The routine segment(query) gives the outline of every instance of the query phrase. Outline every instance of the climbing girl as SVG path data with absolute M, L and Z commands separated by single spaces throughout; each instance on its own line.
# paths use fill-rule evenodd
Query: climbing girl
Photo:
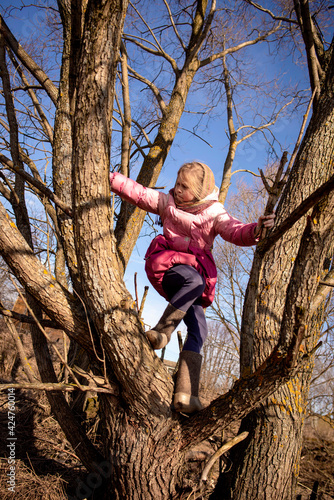
M 230 216 L 218 200 L 219 191 L 215 184 L 213 172 L 207 165 L 199 162 L 185 163 L 179 170 L 175 186 L 168 194 L 147 188 L 116 172 L 110 174 L 111 191 L 117 194 L 123 199 L 146 211 L 160 215 L 164 233 L 156 237 L 151 243 L 145 255 L 145 270 L 152 286 L 169 302 L 162 316 L 155 327 L 145 334 L 154 349 L 160 349 L 166 346 L 179 323 L 183 320 L 187 327 L 187 337 L 180 356 L 174 395 L 174 406 L 176 411 L 190 413 L 200 410 L 202 406 L 198 397 L 200 372 L 202 359 L 200 351 L 208 333 L 204 310 L 213 302 L 217 277 L 217 271 L 211 252 L 214 239 L 218 235 L 227 241 L 240 246 L 248 246 L 255 245 L 259 239 L 262 227 L 271 228 L 274 224 L 275 214 L 260 217 L 257 223 L 245 224 Z

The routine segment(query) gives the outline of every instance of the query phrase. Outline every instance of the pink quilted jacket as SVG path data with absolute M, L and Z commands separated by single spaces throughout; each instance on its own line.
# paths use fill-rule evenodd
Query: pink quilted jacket
M 111 191 L 119 195 L 125 200 L 151 213 L 158 214 L 161 218 L 163 226 L 163 234 L 156 237 L 151 243 L 145 256 L 145 269 L 149 280 L 154 288 L 164 297 L 168 300 L 162 288 L 162 281 L 165 271 L 175 264 L 187 264 L 195 267 L 206 280 L 206 287 L 202 296 L 202 307 L 208 307 L 214 299 L 215 286 L 217 279 L 217 272 L 211 251 L 215 236 L 220 235 L 224 240 L 240 246 L 248 246 L 255 245 L 257 241 L 254 235 L 256 223 L 245 224 L 230 216 L 218 200 L 218 188 L 205 199 L 205 206 L 200 213 L 194 214 L 176 207 L 172 193 L 166 194 L 150 188 L 145 187 L 118 173 L 110 173 L 110 179 Z

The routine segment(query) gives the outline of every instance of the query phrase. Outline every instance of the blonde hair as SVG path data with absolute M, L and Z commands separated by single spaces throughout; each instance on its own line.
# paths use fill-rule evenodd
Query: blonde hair
M 177 175 L 182 179 L 186 180 L 190 190 L 194 196 L 196 200 L 200 201 L 213 192 L 215 186 L 215 182 L 214 175 L 210 168 L 206 164 L 199 162 L 193 161 L 195 162 L 184 163 L 180 168 Z

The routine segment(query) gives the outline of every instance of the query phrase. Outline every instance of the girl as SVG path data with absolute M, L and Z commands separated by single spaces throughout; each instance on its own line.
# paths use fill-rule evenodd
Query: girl
M 215 184 L 213 172 L 207 165 L 199 162 L 191 162 L 183 165 L 178 172 L 175 187 L 167 194 L 145 187 L 118 173 L 110 173 L 111 190 L 127 201 L 149 212 L 160 215 L 163 227 L 163 235 L 158 235 L 151 243 L 145 255 L 145 268 L 148 278 L 152 285 L 169 303 L 157 325 L 146 333 L 148 339 L 154 349 L 160 349 L 166 346 L 182 319 L 187 327 L 187 338 L 180 356 L 175 388 L 174 401 L 175 410 L 190 413 L 200 410 L 202 406 L 198 397 L 200 371 L 202 359 L 200 351 L 208 333 L 204 310 L 213 302 L 217 273 L 211 250 L 215 238 L 218 234 L 225 240 L 240 246 L 251 246 L 257 243 L 262 227 L 271 228 L 274 224 L 274 214 L 260 217 L 257 223 L 245 224 L 230 216 L 218 200 L 219 191 Z

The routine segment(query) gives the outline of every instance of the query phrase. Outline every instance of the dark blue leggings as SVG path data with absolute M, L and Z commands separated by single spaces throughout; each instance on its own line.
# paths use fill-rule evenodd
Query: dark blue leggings
M 170 302 L 175 308 L 187 312 L 183 320 L 187 327 L 187 338 L 182 350 L 187 350 L 199 353 L 206 338 L 208 333 L 204 310 L 201 304 L 201 296 L 205 288 L 205 280 L 192 266 L 180 264 L 172 267 L 165 274 L 162 283 L 163 288 Z

